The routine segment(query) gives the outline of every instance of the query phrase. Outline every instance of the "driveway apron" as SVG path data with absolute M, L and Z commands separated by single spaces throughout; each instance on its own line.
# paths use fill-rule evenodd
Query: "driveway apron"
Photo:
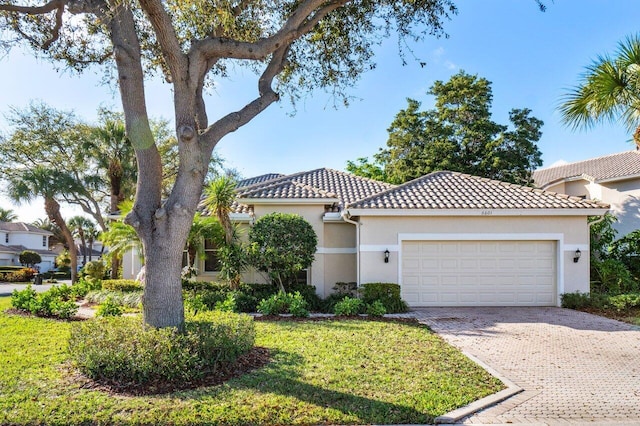
M 414 314 L 449 343 L 474 356 L 523 389 L 520 393 L 500 403 L 471 415 L 462 421 L 467 424 L 527 423 L 554 424 L 578 423 L 607 424 L 640 424 L 640 328 L 605 318 L 580 312 L 558 308 L 439 308 L 417 309 Z

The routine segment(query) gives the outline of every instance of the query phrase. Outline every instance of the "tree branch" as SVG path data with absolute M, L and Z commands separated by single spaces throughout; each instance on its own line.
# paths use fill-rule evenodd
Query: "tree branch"
M 275 51 L 268 65 L 260 77 L 258 83 L 259 97 L 254 100 L 238 111 L 229 114 L 214 123 L 204 131 L 201 137 L 207 149 L 212 150 L 217 142 L 225 135 L 234 131 L 246 124 L 263 111 L 270 105 L 280 99 L 279 95 L 273 90 L 272 85 L 273 80 L 282 70 L 286 62 L 286 58 L 290 47 L 286 44 Z
M 68 0 L 53 0 L 41 6 L 23 6 L 8 4 L 0 4 L 0 10 L 24 14 L 33 15 L 45 14 L 57 9 L 62 8 L 67 4 Z
M 0 4 L 0 11 L 4 11 L 21 14 L 32 15 L 40 15 L 49 13 L 55 10 L 56 11 L 55 20 L 55 24 L 51 31 L 51 36 L 41 46 L 43 50 L 48 50 L 51 45 L 59 38 L 61 28 L 63 24 L 63 17 L 65 5 L 67 4 L 68 0 L 53 0 L 41 6 L 22 6 L 6 4 Z M 36 40 L 28 36 L 18 29 L 16 29 L 23 37 L 35 44 L 37 44 Z
M 175 83 L 186 78 L 188 65 L 185 54 L 183 52 L 170 17 L 160 1 L 156 0 L 140 0 L 140 5 L 147 15 L 152 26 L 153 26 L 156 36 L 161 48 L 163 56 L 171 74 L 172 80 Z
M 208 59 L 213 59 L 221 57 L 236 59 L 263 60 L 283 45 L 290 44 L 310 30 L 330 12 L 346 4 L 352 0 L 336 0 L 327 3 L 323 0 L 304 0 L 290 16 L 280 30 L 269 37 L 260 39 L 255 42 L 243 42 L 236 40 L 224 38 L 208 38 L 193 44 L 193 49 Z

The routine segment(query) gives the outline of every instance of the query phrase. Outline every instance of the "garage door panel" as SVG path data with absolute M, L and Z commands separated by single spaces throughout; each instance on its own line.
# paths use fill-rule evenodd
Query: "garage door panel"
M 556 245 L 554 241 L 404 241 L 402 245 L 402 296 L 410 306 L 554 306 L 556 302 Z

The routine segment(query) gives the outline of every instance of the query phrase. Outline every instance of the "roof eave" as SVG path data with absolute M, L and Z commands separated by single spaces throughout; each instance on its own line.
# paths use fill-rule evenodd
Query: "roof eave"
M 350 216 L 481 216 L 485 217 L 492 216 L 601 216 L 610 210 L 604 207 L 584 208 L 578 207 L 576 208 L 551 208 L 529 209 L 389 209 L 347 208 L 346 211 Z
M 315 204 L 322 205 L 335 203 L 339 203 L 341 201 L 337 198 L 238 198 L 238 202 L 246 205 L 257 204 Z

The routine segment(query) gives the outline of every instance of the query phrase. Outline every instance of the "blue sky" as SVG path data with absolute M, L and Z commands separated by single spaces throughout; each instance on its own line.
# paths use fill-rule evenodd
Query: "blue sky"
M 640 30 L 637 18 L 640 14 L 640 2 L 623 0 L 547 0 L 547 12 L 540 13 L 534 0 L 458 0 L 459 13 L 444 25 L 450 38 L 430 38 L 412 47 L 416 56 L 428 65 L 423 68 L 413 61 L 402 67 L 395 38 L 378 48 L 376 60 L 379 67 L 364 76 L 350 92 L 354 98 L 349 108 L 334 108 L 332 98 L 323 92 L 314 93 L 297 105 L 297 113 L 291 116 L 292 107 L 285 102 L 271 107 L 243 128 L 223 139 L 216 149 L 230 166 L 236 168 L 246 177 L 272 172 L 289 173 L 323 167 L 343 170 L 347 161 L 373 154 L 386 143 L 387 129 L 397 112 L 406 106 L 407 96 L 421 101 L 424 109 L 433 107 L 433 99 L 425 93 L 435 80 L 444 80 L 461 70 L 486 78 L 493 83 L 493 105 L 494 121 L 507 124 L 509 109 L 529 107 L 535 116 L 545 121 L 542 138 L 538 144 L 546 167 L 559 160 L 574 161 L 631 149 L 630 136 L 621 125 L 602 124 L 587 131 L 574 131 L 562 125 L 557 108 L 563 93 L 577 82 L 585 67 L 600 54 L 615 51 L 618 42 Z M 79 76 L 66 72 L 56 72 L 48 62 L 37 61 L 15 48 L 9 55 L 0 60 L 0 114 L 7 113 L 9 106 L 24 107 L 32 100 L 42 100 L 57 108 L 72 109 L 87 120 L 93 120 L 98 106 L 119 108 L 119 98 L 112 88 L 100 84 L 101 75 L 98 69 Z M 231 81 L 220 81 L 207 100 L 210 119 L 240 107 L 257 93 L 255 77 L 248 71 L 233 76 Z M 149 84 L 146 92 L 150 115 L 171 119 L 173 110 L 170 87 L 155 80 Z M 45 215 L 40 201 L 31 206 L 15 206 L 0 197 L 0 206 L 13 208 L 25 222 Z

